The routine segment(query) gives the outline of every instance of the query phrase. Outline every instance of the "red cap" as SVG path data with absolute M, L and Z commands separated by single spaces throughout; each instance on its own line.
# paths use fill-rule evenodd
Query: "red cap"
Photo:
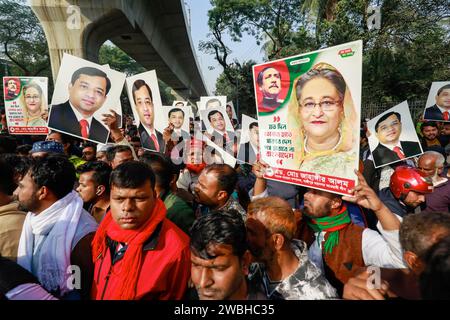
M 414 191 L 421 194 L 430 193 L 433 191 L 433 186 L 431 178 L 427 177 L 423 172 L 416 168 L 405 166 L 398 166 L 395 170 L 390 179 L 390 189 L 393 194 L 395 198 L 399 199 L 401 196 L 406 197 L 409 191 Z

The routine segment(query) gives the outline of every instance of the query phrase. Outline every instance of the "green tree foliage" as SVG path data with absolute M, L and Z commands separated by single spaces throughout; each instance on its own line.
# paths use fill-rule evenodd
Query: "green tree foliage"
M 252 116 L 256 116 L 256 107 L 253 86 L 252 66 L 256 63 L 253 61 L 247 61 L 242 64 L 234 64 L 228 69 L 233 78 L 235 84 L 231 83 L 223 72 L 217 80 L 215 95 L 223 95 L 227 96 L 228 101 L 233 101 L 236 111 L 239 115 L 243 113 Z
M 126 53 L 116 46 L 110 43 L 105 43 L 100 47 L 99 54 L 99 62 L 101 65 L 108 64 L 110 68 L 124 73 L 129 76 L 145 72 L 146 69 L 126 54 Z M 158 81 L 162 103 L 165 105 L 171 105 L 173 100 L 176 98 L 171 94 L 171 88 L 167 86 L 164 82 Z M 126 90 L 124 90 L 122 94 L 121 100 L 126 113 L 131 114 L 131 110 L 129 106 Z
M 414 1 L 398 0 L 384 0 L 381 7 L 381 28 L 377 30 L 368 30 L 367 23 L 367 8 L 370 1 L 358 0 L 340 0 L 335 9 L 335 19 L 331 21 L 321 19 L 321 30 L 320 41 L 322 45 L 326 47 L 359 39 L 364 40 L 363 73 L 363 103 L 376 103 L 393 104 L 407 99 L 414 100 L 425 100 L 432 81 L 447 81 L 450 77 L 450 40 L 448 24 L 443 23 L 450 14 L 450 9 L 446 0 L 418 0 Z
M 37 18 L 32 11 L 31 8 L 22 2 L 4 0 L 0 0 L 0 35 L 1 59 L 7 64 L 8 74 L 20 76 L 46 76 L 51 77 L 50 61 L 47 44 L 44 32 L 40 26 Z
M 277 0 L 216 0 L 211 2 L 213 6 L 209 13 L 211 23 L 211 17 L 221 16 L 220 25 L 212 35 L 216 39 L 216 34 L 220 33 L 221 40 L 225 32 L 229 33 L 234 41 L 240 41 L 244 32 L 256 37 L 257 41 L 266 41 L 263 47 L 266 53 L 267 60 L 285 57 L 360 39 L 364 41 L 363 66 L 363 104 L 370 103 L 392 104 L 406 100 L 425 100 L 432 81 L 447 81 L 450 77 L 450 29 L 449 25 L 450 11 L 447 0 L 386 0 L 377 2 L 365 0 L 307 0 L 299 1 Z M 369 30 L 367 8 L 378 3 L 381 8 L 381 29 Z M 226 85 L 221 76 L 217 83 L 217 87 Z M 249 81 L 245 84 L 251 87 L 247 92 L 253 91 L 253 82 Z M 215 40 L 209 39 L 212 48 Z M 220 88 L 220 92 L 225 92 L 225 88 Z

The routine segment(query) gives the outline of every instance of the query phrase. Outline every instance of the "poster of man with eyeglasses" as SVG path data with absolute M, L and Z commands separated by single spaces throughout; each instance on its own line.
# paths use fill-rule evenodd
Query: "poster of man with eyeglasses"
M 407 159 L 418 155 L 422 153 L 422 148 L 414 126 L 407 102 L 404 101 L 374 118 L 368 121 L 369 145 L 372 155 L 372 159 L 376 168 Z
M 47 93 L 48 83 L 48 78 L 44 77 L 3 77 L 5 111 L 9 134 L 14 135 L 46 135 L 48 132 L 47 122 L 48 114 Z
M 265 178 L 291 183 L 344 195 L 349 194 L 357 179 L 355 172 L 358 168 L 359 140 L 359 132 L 362 78 L 362 40 L 336 46 L 253 66 L 253 75 L 259 125 L 261 160 L 268 165 L 265 171 Z

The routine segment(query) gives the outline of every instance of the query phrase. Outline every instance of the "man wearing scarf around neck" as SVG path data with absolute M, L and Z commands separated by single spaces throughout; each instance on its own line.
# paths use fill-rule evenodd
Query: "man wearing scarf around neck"
M 55 297 L 61 299 L 88 299 L 92 280 L 93 265 L 90 253 L 90 246 L 97 224 L 92 216 L 83 209 L 83 201 L 73 189 L 76 178 L 75 167 L 66 157 L 54 155 L 41 159 L 37 159 L 19 183 L 18 187 L 14 193 L 19 202 L 19 207 L 28 212 L 25 219 L 19 243 L 17 259 L 18 264 L 33 274 L 44 288 Z M 78 283 L 71 283 L 72 274 L 71 270 L 75 270 L 75 275 L 81 276 L 79 286 L 74 286 Z
M 129 300 L 152 299 L 163 300 L 183 298 L 190 275 L 190 260 L 189 237 L 174 224 L 166 218 L 166 209 L 163 202 L 155 194 L 155 177 L 152 171 L 146 164 L 134 161 L 121 164 L 113 171 L 110 178 L 111 192 L 110 210 L 102 221 L 92 243 L 92 255 L 95 265 L 94 280 L 91 297 L 95 300 Z
M 354 276 L 365 266 L 375 266 L 383 268 L 407 268 L 403 261 L 401 246 L 399 240 L 399 231 L 401 222 L 380 200 L 364 179 L 361 173 L 355 171 L 360 183 L 353 189 L 353 196 L 342 196 L 319 190 L 309 189 L 304 196 L 304 203 L 303 216 L 299 224 L 299 231 L 306 242 L 312 243 L 309 249 L 309 257 L 316 265 L 324 271 L 327 278 L 334 287 L 341 293 L 342 287 L 350 278 Z M 367 228 L 363 228 L 352 223 L 343 200 L 355 203 L 374 212 L 378 219 L 377 227 L 380 233 Z M 315 236 L 308 238 L 307 233 L 312 230 Z M 305 222 L 309 230 L 305 230 Z

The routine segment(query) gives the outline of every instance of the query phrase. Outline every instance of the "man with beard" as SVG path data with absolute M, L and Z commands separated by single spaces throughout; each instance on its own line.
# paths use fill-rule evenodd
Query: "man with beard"
M 14 194 L 18 199 L 21 208 L 28 213 L 25 219 L 18 247 L 17 261 L 21 266 L 35 275 L 43 287 L 57 298 L 67 299 L 88 298 L 93 276 L 93 267 L 90 246 L 97 224 L 90 214 L 83 209 L 83 201 L 76 192 L 72 190 L 76 178 L 74 166 L 63 156 L 49 156 L 48 157 L 36 160 L 26 174 L 21 180 Z M 80 268 L 81 284 L 79 288 L 71 286 L 68 279 L 71 274 L 67 272 L 68 268 L 75 265 Z
M 423 122 L 420 128 L 421 130 L 422 136 L 422 140 L 421 142 L 423 150 L 425 151 L 429 150 L 430 147 L 435 146 L 442 146 L 440 141 L 439 140 L 439 132 L 437 124 L 434 122 Z
M 93 216 L 99 224 L 109 209 L 110 199 L 110 192 L 109 179 L 112 169 L 108 164 L 102 161 L 95 161 L 93 162 L 89 162 L 78 167 L 77 171 L 79 174 L 79 184 L 76 190 L 79 194 L 83 201 L 85 209 Z
M 304 196 L 304 207 L 301 218 L 298 224 L 298 234 L 306 243 L 310 244 L 309 251 L 309 259 L 324 272 L 327 279 L 341 294 L 344 284 L 358 273 L 364 266 L 374 266 L 386 268 L 405 268 L 398 234 L 400 226 L 400 221 L 377 196 L 364 179 L 361 173 L 355 171 L 359 181 L 358 185 L 354 188 L 352 196 L 343 196 L 319 190 L 309 189 Z M 373 230 L 356 225 L 351 220 L 344 201 L 352 202 L 367 209 L 372 210 L 378 219 L 377 227 L 380 233 Z
M 390 178 L 390 183 L 389 187 L 380 190 L 379 195 L 382 202 L 395 214 L 401 217 L 414 212 L 421 204 L 425 202 L 425 195 L 431 193 L 433 190 L 433 185 L 431 179 L 425 173 L 418 169 L 406 166 L 397 166 Z

